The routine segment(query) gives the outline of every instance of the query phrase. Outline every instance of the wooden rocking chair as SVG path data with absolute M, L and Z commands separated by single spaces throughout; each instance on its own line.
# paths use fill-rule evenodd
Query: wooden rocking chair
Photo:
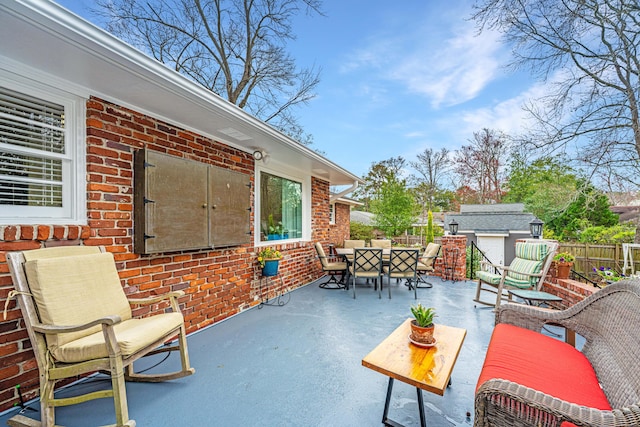
M 55 427 L 55 407 L 75 404 L 99 398 L 114 398 L 116 426 L 134 427 L 137 423 L 129 418 L 125 386 L 125 380 L 155 382 L 174 379 L 193 374 L 195 370 L 189 364 L 184 319 L 179 310 L 177 298 L 184 293 L 180 291 L 143 299 L 127 299 L 121 285 L 112 254 L 99 247 L 75 246 L 47 248 L 6 254 L 15 289 L 10 296 L 17 297 L 34 351 L 40 375 L 40 391 L 41 423 L 18 414 L 7 422 L 12 426 L 34 426 Z M 54 394 L 55 382 L 98 371 L 110 374 L 112 386 L 110 390 L 96 391 L 70 398 L 56 398 Z M 154 375 L 134 373 L 133 362 L 144 356 L 179 349 L 182 369 L 176 372 Z M 141 305 L 157 304 L 167 299 L 173 311 L 143 318 L 133 318 L 130 304 Z M 177 346 L 162 345 L 177 337 Z

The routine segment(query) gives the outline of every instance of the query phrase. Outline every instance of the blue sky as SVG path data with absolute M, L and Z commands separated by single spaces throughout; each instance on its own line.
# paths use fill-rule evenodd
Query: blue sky
M 325 17 L 299 15 L 292 28 L 298 39 L 290 44 L 290 51 L 300 67 L 322 67 L 321 81 L 315 99 L 297 112 L 301 123 L 314 137 L 313 148 L 323 151 L 326 157 L 355 174 L 365 176 L 372 163 L 399 156 L 411 161 L 427 148 L 455 150 L 472 138 L 473 133 L 487 127 L 515 135 L 525 124 L 521 104 L 542 90 L 527 74 L 509 73 L 504 67 L 511 55 L 494 32 L 478 36 L 473 22 L 469 20 L 472 2 L 468 0 L 430 1 L 420 0 L 403 0 L 397 3 L 377 0 L 324 0 Z M 58 3 L 91 21 L 95 19 L 88 13 L 89 0 L 58 0 Z

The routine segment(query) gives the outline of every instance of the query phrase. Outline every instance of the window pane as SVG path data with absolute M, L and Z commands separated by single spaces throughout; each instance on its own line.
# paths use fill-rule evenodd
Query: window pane
M 65 154 L 65 122 L 63 106 L 4 88 L 0 88 L 0 142 L 9 148 L 0 152 L 0 205 L 50 207 L 63 207 L 63 164 L 64 160 L 59 156 Z
M 261 211 L 261 241 L 300 238 L 302 237 L 302 187 L 301 183 L 293 181 L 263 172 L 261 175 Z
M 0 142 L 16 146 L 41 150 L 48 152 L 61 154 L 65 152 L 64 141 L 64 106 L 42 100 L 4 88 L 0 88 Z

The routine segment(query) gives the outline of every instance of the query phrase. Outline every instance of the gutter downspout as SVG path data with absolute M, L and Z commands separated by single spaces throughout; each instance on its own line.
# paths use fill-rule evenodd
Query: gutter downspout
M 345 190 L 344 190 L 339 193 L 335 194 L 330 197 L 330 203 L 332 203 L 346 194 L 350 193 L 356 190 L 358 186 L 358 181 L 354 181 L 353 185 Z

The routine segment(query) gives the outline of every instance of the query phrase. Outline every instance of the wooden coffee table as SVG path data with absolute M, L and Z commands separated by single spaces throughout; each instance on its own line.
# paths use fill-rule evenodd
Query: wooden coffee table
M 436 324 L 434 335 L 436 342 L 433 347 L 423 348 L 411 343 L 409 339 L 411 319 L 407 319 L 362 360 L 362 365 L 373 370 L 388 376 L 389 380 L 382 422 L 385 426 L 402 427 L 399 423 L 388 418 L 388 413 L 394 379 L 416 386 L 421 427 L 426 425 L 422 389 L 439 395 L 443 395 L 450 381 L 451 374 L 466 335 L 466 330 L 459 328 Z

